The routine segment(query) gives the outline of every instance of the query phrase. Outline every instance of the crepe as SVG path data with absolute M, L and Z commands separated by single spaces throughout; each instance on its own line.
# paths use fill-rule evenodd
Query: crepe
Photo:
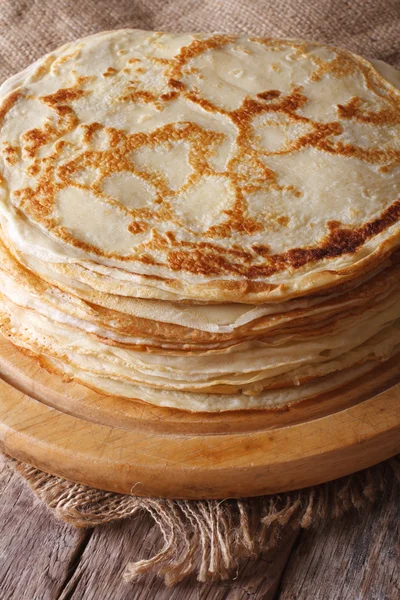
M 382 68 L 348 52 L 310 42 L 248 38 L 242 36 L 169 34 L 123 30 L 99 34 L 65 45 L 6 82 L 0 90 L 2 122 L 0 144 L 3 153 L 1 219 L 6 235 L 19 251 L 45 261 L 75 265 L 112 277 L 119 273 L 121 287 L 151 288 L 155 298 L 169 292 L 185 299 L 258 303 L 280 301 L 334 286 L 373 267 L 398 244 L 400 204 L 398 163 L 400 150 L 398 73 L 386 65 Z
M 343 50 L 311 42 L 250 38 L 234 35 L 170 34 L 125 30 L 96 34 L 58 49 L 0 86 L 0 331 L 47 369 L 105 393 L 189 411 L 217 411 L 280 407 L 325 393 L 364 374 L 400 352 L 400 74 L 387 64 L 368 61 Z

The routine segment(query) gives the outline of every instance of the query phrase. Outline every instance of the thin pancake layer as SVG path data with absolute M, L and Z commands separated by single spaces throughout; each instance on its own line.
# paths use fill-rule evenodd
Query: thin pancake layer
M 90 335 L 66 324 L 53 321 L 29 309 L 19 307 L 3 296 L 0 304 L 1 312 L 8 317 L 2 319 L 1 327 L 6 334 L 11 335 L 14 342 L 39 354 L 48 355 L 96 374 L 160 389 L 225 393 L 258 393 L 266 388 L 294 385 L 343 369 L 373 357 L 389 357 L 400 339 L 400 321 L 398 314 L 400 296 L 399 292 L 388 297 L 379 308 L 371 308 L 358 315 L 350 314 L 308 336 L 304 333 L 276 336 L 269 340 L 241 343 L 227 349 L 207 351 L 201 354 L 191 352 L 158 356 L 157 353 L 144 353 L 132 348 L 106 344 L 103 339 L 95 335 Z
M 98 331 L 99 335 L 127 344 L 137 344 L 151 346 L 189 350 L 226 347 L 241 340 L 262 338 L 276 330 L 290 329 L 311 331 L 316 327 L 351 310 L 361 311 L 368 307 L 377 305 L 400 286 L 400 263 L 397 256 L 393 256 L 391 261 L 382 265 L 382 270 L 346 293 L 291 301 L 284 303 L 254 307 L 247 305 L 224 305 L 184 306 L 166 301 L 140 299 L 104 294 L 73 285 L 73 281 L 61 275 L 55 286 L 49 282 L 48 270 L 41 270 L 45 280 L 41 279 L 18 263 L 0 242 L 0 282 L 3 293 L 12 301 L 22 306 L 33 308 L 45 316 L 66 322 L 88 331 Z
M 159 406 L 170 407 L 193 412 L 216 412 L 234 410 L 267 409 L 277 409 L 303 400 L 312 398 L 336 389 L 350 381 L 354 380 L 375 368 L 379 362 L 369 361 L 362 364 L 327 376 L 301 386 L 271 390 L 255 395 L 234 394 L 230 395 L 207 394 L 160 390 L 155 391 L 149 388 L 94 375 L 71 365 L 66 365 L 56 359 L 46 357 L 41 360 L 42 365 L 49 370 L 58 374 L 68 375 L 72 378 L 101 393 L 131 398 Z M 396 352 L 400 351 L 399 345 Z

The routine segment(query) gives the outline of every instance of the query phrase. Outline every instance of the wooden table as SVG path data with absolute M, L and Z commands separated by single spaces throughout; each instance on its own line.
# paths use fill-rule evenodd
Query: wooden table
M 398 600 L 400 596 L 400 514 L 399 487 L 392 482 L 383 498 L 360 515 L 355 511 L 337 521 L 326 522 L 314 530 L 288 534 L 276 551 L 265 555 L 257 561 L 247 561 L 237 579 L 219 584 L 203 585 L 194 581 L 184 582 L 173 589 L 166 589 L 161 581 L 152 577 L 145 578 L 134 584 L 127 584 L 122 581 L 122 573 L 129 557 L 136 558 L 149 556 L 159 539 L 157 530 L 149 517 L 144 515 L 131 521 L 89 530 L 79 530 L 54 520 L 49 511 L 35 499 L 19 477 L 0 460 L 0 600 L 192 600 L 248 599 L 255 600 Z

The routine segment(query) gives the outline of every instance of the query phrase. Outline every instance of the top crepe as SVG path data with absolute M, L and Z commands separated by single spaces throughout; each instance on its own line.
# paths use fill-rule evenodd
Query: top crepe
M 98 34 L 63 46 L 0 87 L 0 219 L 5 235 L 17 254 L 50 263 L 69 263 L 70 273 L 93 272 L 111 290 L 116 277 L 121 287 L 135 284 L 138 296 L 195 301 L 256 303 L 280 301 L 329 289 L 374 270 L 400 243 L 400 79 L 397 71 L 382 63 L 372 63 L 348 52 L 314 43 L 251 38 L 228 35 L 176 35 L 123 30 Z

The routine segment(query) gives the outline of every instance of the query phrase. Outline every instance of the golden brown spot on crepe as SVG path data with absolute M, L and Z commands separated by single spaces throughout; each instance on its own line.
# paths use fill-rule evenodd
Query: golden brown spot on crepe
M 240 199 L 230 211 L 225 211 L 228 218 L 226 222 L 211 227 L 206 231 L 206 235 L 213 237 L 217 237 L 226 238 L 234 231 L 243 235 L 247 234 L 251 234 L 262 230 L 262 225 L 253 219 L 244 217 L 243 214 L 244 204 Z
M 244 249 L 238 246 L 234 246 L 226 250 L 226 253 L 237 258 L 239 258 L 247 262 L 251 260 L 252 256 L 250 252 L 242 250 Z M 203 250 L 210 250 L 212 251 L 217 250 L 217 251 L 221 249 L 221 246 L 215 243 L 201 241 L 198 243 L 198 247 Z M 187 247 L 191 247 L 190 242 L 181 241 L 180 244 L 181 248 Z
M 76 85 L 69 88 L 62 88 L 53 94 L 41 97 L 40 99 L 54 110 L 59 118 L 55 124 L 48 119 L 42 128 L 35 128 L 28 131 L 23 135 L 24 145 L 24 149 L 29 156 L 34 157 L 38 149 L 42 146 L 51 143 L 72 130 L 79 124 L 73 108 L 68 104 L 91 93 L 85 90 L 79 89 L 79 85 L 86 82 L 88 78 L 81 78 Z
M 110 67 L 103 73 L 103 77 L 109 77 L 114 75 L 119 72 L 118 71 L 118 70 L 112 67 Z
M 296 197 L 300 197 L 304 194 L 301 191 L 294 186 L 293 185 L 289 185 L 284 188 L 288 191 L 289 191 Z
M 15 197 L 19 199 L 19 207 L 36 220 L 42 222 L 48 226 L 54 224 L 54 220 L 52 217 L 53 207 L 53 203 L 51 199 L 53 197 L 55 190 L 51 184 L 44 181 L 37 187 L 35 192 L 30 188 L 25 188 L 18 190 L 14 193 Z
M 57 112 L 63 115 L 67 112 L 72 112 L 72 108 L 67 106 L 72 102 L 84 96 L 88 95 L 89 91 L 81 90 L 74 86 L 69 88 L 62 88 L 53 94 L 41 97 L 41 100 L 52 108 Z
M 353 97 L 346 105 L 341 105 L 339 104 L 337 108 L 339 117 L 346 119 L 354 119 L 360 122 L 375 125 L 396 125 L 400 124 L 400 113 L 397 106 L 388 106 L 377 111 L 372 111 L 363 109 L 363 103 L 361 99 L 357 97 Z
M 2 102 L 0 106 L 0 125 L 1 125 L 6 115 L 22 96 L 23 94 L 22 89 L 17 89 L 6 96 Z
M 134 221 L 129 225 L 128 230 L 133 234 L 137 234 L 142 233 L 148 230 L 148 224 L 144 222 Z
M 187 46 L 182 47 L 179 52 L 175 57 L 174 66 L 171 71 L 170 76 L 174 79 L 179 79 L 182 75 L 182 70 L 188 61 L 205 52 L 208 50 L 217 49 L 235 40 L 234 36 L 224 35 L 214 35 L 207 39 L 199 40 L 200 39 L 195 39 Z
M 155 260 L 149 255 L 145 254 L 142 254 L 141 259 L 142 263 L 145 264 L 150 264 L 154 265 L 155 264 Z
M 171 78 L 168 80 L 168 84 L 169 86 L 179 90 L 184 90 L 185 88 L 184 84 L 180 81 L 173 78 Z
M 19 148 L 18 146 L 14 146 L 10 144 L 5 144 L 3 147 L 2 152 L 4 156 L 7 163 L 12 166 L 16 164 L 18 162 L 19 156 Z
M 278 90 L 266 90 L 268 91 L 257 93 L 257 98 L 268 101 L 279 97 L 282 93 Z
M 70 60 L 77 58 L 80 54 L 81 50 L 78 48 L 72 52 L 65 55 L 59 57 L 55 60 L 51 66 L 51 70 L 56 74 L 58 73 L 58 67 L 64 64 Z
M 261 244 L 253 244 L 251 248 L 257 254 L 261 256 L 267 256 L 269 253 L 270 255 L 270 250 L 269 246 Z
M 381 150 L 377 148 L 372 148 L 366 149 L 350 144 L 346 144 L 339 141 L 333 146 L 325 145 L 324 150 L 344 156 L 356 157 L 363 161 L 374 164 L 387 163 L 397 164 L 400 160 L 400 151 L 389 148 Z
M 104 126 L 97 122 L 93 122 L 93 123 L 83 125 L 84 133 L 83 137 L 83 141 L 86 145 L 87 144 L 91 142 L 96 132 L 103 128 L 103 127 Z
M 318 68 L 311 74 L 310 79 L 312 81 L 318 81 L 327 74 L 330 74 L 338 78 L 353 75 L 356 71 L 357 67 L 352 57 L 344 53 L 340 52 L 333 60 L 324 60 L 315 55 L 311 58 Z
M 286 216 L 282 215 L 276 219 L 279 224 L 283 226 L 289 225 L 288 224 L 290 219 Z
M 165 101 L 165 102 L 176 98 L 179 94 L 175 91 L 171 91 L 160 95 L 160 100 Z
M 203 76 L 200 70 L 200 69 L 197 68 L 193 66 L 185 68 L 185 73 L 188 74 L 195 74 L 199 77 L 202 78 Z
M 227 261 L 224 257 L 217 254 L 207 254 L 197 250 L 193 250 L 189 252 L 178 251 L 170 252 L 168 255 L 168 266 L 174 271 L 186 271 L 200 275 L 207 275 L 230 271 L 239 273 L 232 264 Z
M 48 72 L 48 63 L 52 63 L 54 59 L 50 56 L 47 60 L 47 65 L 46 63 L 39 66 L 36 71 L 34 75 L 35 80 L 36 79 L 39 79 Z
M 336 220 L 332 220 L 332 221 L 327 222 L 327 226 L 330 231 L 332 231 L 341 227 L 342 227 L 342 223 L 341 222 Z
M 157 97 L 153 93 L 146 91 L 139 90 L 130 92 L 122 97 L 122 101 L 142 102 L 147 104 L 151 104 L 156 103 Z
M 33 157 L 36 153 L 37 149 L 50 141 L 52 137 L 56 137 L 57 133 L 55 128 L 47 123 L 42 129 L 35 128 L 26 132 L 23 136 L 25 143 L 25 148 L 29 156 Z
M 157 64 L 165 65 L 169 65 L 174 63 L 173 59 L 170 59 L 158 57 L 150 57 L 149 60 L 154 63 Z

